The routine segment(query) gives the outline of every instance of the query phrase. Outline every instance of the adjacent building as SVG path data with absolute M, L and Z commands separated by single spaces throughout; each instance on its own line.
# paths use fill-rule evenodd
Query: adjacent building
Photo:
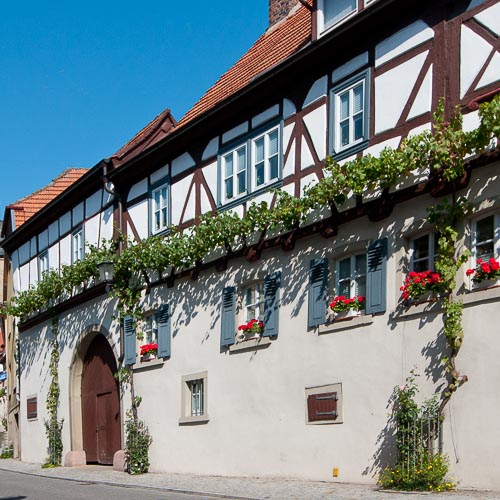
M 437 200 L 426 178 L 407 177 L 390 191 L 391 210 L 379 210 L 377 193 L 367 192 L 305 222 L 295 234 L 293 246 L 272 232 L 246 245 L 256 251 L 236 251 L 225 259 L 210 254 L 194 272 L 174 269 L 170 276 L 153 275 L 142 299 L 144 314 L 135 328 L 116 319 L 116 301 L 107 295 L 103 282 L 84 287 L 55 306 L 59 323 L 61 406 L 66 463 L 113 463 L 113 454 L 123 446 L 123 425 L 128 402 L 121 399 L 113 374 L 122 363 L 133 365 L 136 392 L 143 397 L 139 412 L 154 438 L 150 451 L 151 470 L 199 474 L 280 476 L 329 480 L 335 467 L 340 481 L 374 482 L 377 469 L 386 463 L 393 443 L 387 432 L 388 405 L 392 392 L 416 366 L 424 395 L 439 391 L 441 368 L 433 362 L 443 342 L 441 314 L 437 301 L 401 308 L 400 289 L 407 271 L 432 268 L 436 250 L 434 234 L 425 210 Z M 386 147 L 398 147 L 403 138 L 429 128 L 440 98 L 446 98 L 446 117 L 459 105 L 469 131 L 479 124 L 477 105 L 492 99 L 500 85 L 498 42 L 500 7 L 496 0 L 431 1 L 369 0 L 269 0 L 269 27 L 244 56 L 178 122 L 166 110 L 114 155 L 99 162 L 21 225 L 9 223 L 16 208 L 8 208 L 3 231 L 12 287 L 9 296 L 36 283 L 43 270 L 82 260 L 87 247 L 117 236 L 118 229 L 134 241 L 168 233 L 171 224 L 186 230 L 203 214 L 230 211 L 243 217 L 253 201 L 274 204 L 276 188 L 300 197 L 306 187 L 323 178 L 326 156 L 345 161 L 368 154 L 377 155 Z M 465 339 L 459 364 L 469 378 L 447 409 L 443 440 L 454 474 L 464 486 L 500 489 L 495 443 L 500 437 L 495 425 L 500 401 L 495 381 L 500 379 L 499 353 L 500 287 L 477 288 L 466 275 L 464 266 L 456 293 L 463 299 Z M 48 385 L 50 318 L 41 311 L 18 328 L 20 354 L 17 390 L 21 459 L 43 463 L 48 452 L 43 422 Z M 470 268 L 482 254 L 500 257 L 500 194 L 498 151 L 493 149 L 485 158 L 471 162 L 459 194 L 467 197 L 474 208 L 460 228 L 460 246 L 471 250 Z M 315 300 L 318 282 L 332 295 L 366 295 L 367 308 L 355 317 L 332 323 Z M 253 339 L 241 336 L 237 326 L 267 316 L 263 337 Z M 155 360 L 139 354 L 141 345 L 159 340 L 161 347 Z

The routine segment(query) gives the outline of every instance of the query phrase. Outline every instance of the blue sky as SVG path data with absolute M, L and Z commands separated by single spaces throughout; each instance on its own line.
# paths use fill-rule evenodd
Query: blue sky
M 5 206 L 47 184 L 67 167 L 92 167 L 101 159 L 111 155 L 165 108 L 169 108 L 178 121 L 215 81 L 245 52 L 268 26 L 268 0 L 228 0 L 192 1 L 146 0 L 139 2 L 124 0 L 87 0 L 83 2 L 23 0 L 3 3 L 0 19 L 0 173 L 0 219 L 3 215 Z

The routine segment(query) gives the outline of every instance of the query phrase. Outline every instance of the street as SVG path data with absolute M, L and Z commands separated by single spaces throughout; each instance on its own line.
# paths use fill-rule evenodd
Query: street
M 0 470 L 0 500 L 82 500 L 95 499 L 118 500 L 135 500 L 139 498 L 143 500 L 197 500 L 218 498 L 213 496 L 161 491 L 133 486 L 113 486 L 82 481 L 66 480 L 36 476 L 15 472 Z

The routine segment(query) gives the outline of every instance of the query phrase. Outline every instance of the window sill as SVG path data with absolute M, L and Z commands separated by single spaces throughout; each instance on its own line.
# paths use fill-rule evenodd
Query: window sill
M 373 319 L 372 315 L 359 315 L 335 320 L 331 322 L 319 325 L 318 330 L 318 334 L 326 334 L 349 329 L 356 328 L 369 325 L 373 323 Z
M 369 142 L 367 139 L 359 143 L 355 144 L 350 147 L 347 147 L 336 153 L 333 149 L 330 153 L 333 160 L 338 161 L 342 160 L 351 156 L 356 153 L 361 151 L 367 148 Z
M 208 423 L 209 419 L 208 415 L 201 415 L 199 416 L 194 416 L 180 417 L 179 420 L 179 425 L 200 424 Z
M 133 371 L 136 372 L 144 371 L 148 369 L 151 369 L 160 367 L 164 364 L 164 360 L 162 359 L 154 358 L 154 359 L 142 361 L 140 363 L 136 363 L 133 368 Z
M 479 288 L 475 288 L 467 292 L 461 297 L 463 302 L 464 306 L 470 306 L 476 304 L 500 299 L 500 284 L 487 287 Z
M 224 202 L 220 202 L 217 208 L 221 211 L 225 211 L 240 205 L 268 191 L 281 187 L 283 183 L 282 179 L 278 180 L 260 187 L 249 193 L 223 203 Z
M 248 340 L 233 344 L 234 345 L 229 346 L 229 352 L 231 353 L 250 350 L 255 349 L 263 348 L 267 348 L 272 342 L 269 337 L 260 337 L 260 338 Z
M 419 302 L 414 303 L 406 307 L 400 305 L 394 312 L 391 318 L 397 321 L 407 319 L 413 317 L 419 316 L 423 314 L 435 313 L 439 313 L 443 311 L 442 302 L 436 298 L 431 300 Z

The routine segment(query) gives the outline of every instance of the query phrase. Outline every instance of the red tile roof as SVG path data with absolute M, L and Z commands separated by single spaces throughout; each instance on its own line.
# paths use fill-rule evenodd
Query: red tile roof
M 292 11 L 287 18 L 268 29 L 233 67 L 225 73 L 187 113 L 180 121 L 178 127 L 182 126 L 196 118 L 248 85 L 255 77 L 282 62 L 296 52 L 311 40 L 311 13 L 306 7 L 299 3 Z M 308 0 L 310 5 L 312 0 Z
M 113 166 L 116 167 L 133 157 L 139 154 L 146 149 L 162 139 L 176 126 L 177 122 L 171 114 L 170 110 L 166 109 L 156 117 L 127 143 L 122 147 L 111 157 L 113 160 Z
M 15 223 L 15 229 L 16 229 L 75 182 L 84 174 L 89 170 L 85 168 L 68 168 L 48 185 L 8 206 L 7 209 L 14 211 Z

